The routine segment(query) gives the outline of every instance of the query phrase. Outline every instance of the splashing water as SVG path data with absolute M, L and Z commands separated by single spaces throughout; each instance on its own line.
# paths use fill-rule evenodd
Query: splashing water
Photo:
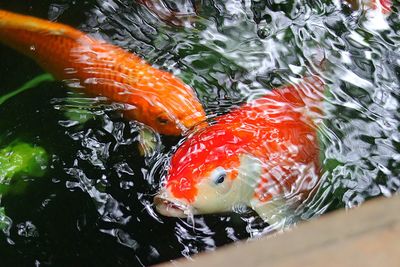
M 337 1 L 193 1 L 174 1 L 175 6 L 168 5 L 171 1 L 154 1 L 165 9 L 160 16 L 152 5 L 127 1 L 100 0 L 94 1 L 65 1 L 49 0 L 34 4 L 17 1 L 0 4 L 0 8 L 66 23 L 139 55 L 157 67 L 172 72 L 196 90 L 209 118 L 215 118 L 278 87 L 312 74 L 322 77 L 326 84 L 323 117 L 319 126 L 322 168 L 318 188 L 294 214 L 301 220 L 307 220 L 335 209 L 356 207 L 370 198 L 383 195 L 388 197 L 399 192 L 400 148 L 399 122 L 400 44 L 398 6 L 395 2 L 391 14 L 379 14 L 369 6 Z M 123 119 L 119 111 L 125 108 L 117 103 L 110 104 L 104 99 L 72 94 L 62 83 L 48 82 L 10 98 L 0 106 L 0 149 L 17 138 L 44 148 L 50 156 L 46 175 L 38 180 L 27 176 L 21 178 L 28 185 L 24 192 L 3 194 L 0 205 L 0 218 L 7 218 L 7 230 L 0 234 L 0 257 L 3 265 L 61 265 L 137 266 L 153 264 L 214 249 L 225 244 L 271 232 L 271 227 L 246 206 L 236 205 L 233 212 L 190 217 L 185 219 L 163 217 L 154 210 L 153 197 L 164 184 L 171 155 L 182 142 L 179 138 L 155 135 L 156 144 L 153 153 L 143 157 L 138 147 L 144 125 Z M 32 61 L 1 45 L 2 58 L 0 95 L 4 95 L 43 72 Z M 65 116 L 72 111 L 79 116 Z

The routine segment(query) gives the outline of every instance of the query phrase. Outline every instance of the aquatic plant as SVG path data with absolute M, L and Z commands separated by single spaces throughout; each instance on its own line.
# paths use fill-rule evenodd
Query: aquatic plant
M 12 189 L 13 192 L 17 192 L 21 190 L 19 186 L 10 188 L 11 181 L 15 176 L 20 175 L 32 177 L 40 177 L 44 175 L 47 168 L 48 156 L 46 151 L 41 147 L 19 141 L 15 141 L 0 150 L 0 193 L 3 194 Z

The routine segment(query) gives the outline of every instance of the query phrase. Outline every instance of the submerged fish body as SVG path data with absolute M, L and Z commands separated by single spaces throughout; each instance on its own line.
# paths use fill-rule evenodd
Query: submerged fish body
M 392 11 L 392 4 L 393 6 L 392 0 L 348 0 L 344 2 L 347 2 L 353 10 L 359 9 L 361 5 L 362 6 L 367 10 L 371 9 L 385 15 L 389 15 Z
M 59 79 L 74 87 L 82 87 L 88 94 L 105 96 L 112 101 L 126 104 L 125 115 L 130 119 L 134 119 L 150 126 L 158 132 L 168 135 L 178 135 L 200 122 L 205 120 L 205 113 L 193 90 L 179 79 L 170 73 L 154 68 L 139 57 L 120 48 L 89 36 L 69 26 L 32 17 L 0 10 L 0 42 L 14 48 L 32 58 L 47 71 Z
M 196 17 L 199 9 L 199 3 L 193 0 L 182 0 L 178 1 L 164 0 L 138 0 L 137 2 L 145 6 L 154 13 L 162 20 L 167 23 L 177 26 L 184 26 L 190 24 L 191 20 Z
M 391 27 L 389 25 L 388 18 L 392 12 L 392 0 L 373 0 L 366 3 L 365 17 L 363 21 L 362 20 L 362 25 L 367 29 L 371 31 L 380 31 L 387 30 Z
M 373 0 L 371 3 L 373 9 L 377 10 L 384 14 L 390 14 L 392 10 L 392 1 L 390 0 Z
M 267 95 L 252 101 L 216 119 L 215 123 L 198 131 L 184 141 L 172 157 L 165 186 L 154 199 L 157 211 L 166 216 L 185 217 L 192 214 L 202 214 L 231 211 L 236 205 L 246 205 L 252 208 L 269 223 L 276 223 L 286 216 L 284 206 L 296 205 L 306 198 L 318 182 L 319 164 L 319 146 L 316 128 L 316 122 L 321 115 L 322 93 L 325 84 L 317 77 L 311 77 L 298 84 L 275 89 Z

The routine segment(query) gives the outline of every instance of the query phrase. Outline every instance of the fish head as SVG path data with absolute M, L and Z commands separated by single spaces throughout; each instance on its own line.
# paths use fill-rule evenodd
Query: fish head
M 132 98 L 133 109 L 128 110 L 128 117 L 131 117 L 151 127 L 160 134 L 177 136 L 185 133 L 196 126 L 207 120 L 206 116 L 203 108 L 193 89 L 171 74 L 155 69 L 153 69 L 151 74 L 153 78 L 152 82 L 144 81 L 138 86 L 140 93 L 136 94 Z
M 155 108 L 154 116 L 148 116 L 148 120 L 147 124 L 154 128 L 157 131 L 162 134 L 169 135 L 178 135 L 183 134 L 206 121 L 206 116 L 201 104 L 194 95 L 190 94 L 184 97 L 183 96 L 171 95 L 167 100 L 163 100 L 163 103 L 156 107 Z
M 190 215 L 214 213 L 231 211 L 235 205 L 248 202 L 254 193 L 255 181 L 261 176 L 261 165 L 257 159 L 244 152 L 242 148 L 246 140 L 240 138 L 228 129 L 224 129 L 215 124 L 202 130 L 189 138 L 180 146 L 172 157 L 168 174 L 165 181 L 165 185 L 154 199 L 157 211 L 165 216 L 176 217 L 185 217 Z

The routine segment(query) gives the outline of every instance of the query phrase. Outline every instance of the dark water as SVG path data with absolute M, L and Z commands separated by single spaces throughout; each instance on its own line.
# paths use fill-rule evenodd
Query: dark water
M 176 1 L 177 6 L 170 6 L 171 10 L 197 10 L 199 17 L 183 17 L 173 23 L 157 16 L 144 5 L 130 1 L 8 1 L 0 4 L 0 8 L 66 23 L 93 34 L 140 55 L 156 66 L 173 72 L 196 90 L 209 117 L 214 117 L 251 98 L 308 73 L 317 73 L 327 81 L 328 92 L 325 104 L 325 117 L 320 131 L 323 144 L 323 171 L 319 190 L 300 213 L 304 220 L 338 208 L 352 208 L 373 197 L 390 196 L 399 191 L 400 149 L 399 119 L 400 45 L 400 20 L 396 0 L 391 15 L 383 19 L 387 24 L 368 23 L 370 14 L 361 8 L 352 10 L 348 4 L 331 1 L 196 1 L 196 7 L 189 1 Z M 26 176 L 18 177 L 25 186 L 22 192 L 8 192 L 0 199 L 10 224 L 0 234 L 0 266 L 15 266 L 133 266 L 150 265 L 203 251 L 268 232 L 268 226 L 251 211 L 195 217 L 194 221 L 157 216 L 152 205 L 152 197 L 159 188 L 160 177 L 165 173 L 164 160 L 180 138 L 161 136 L 154 156 L 147 158 L 141 157 L 138 146 L 139 123 L 124 120 L 107 102 L 73 94 L 60 82 L 46 82 L 11 99 L 0 106 L 0 148 L 16 139 L 45 148 L 50 158 L 46 175 L 38 178 Z M 0 95 L 7 93 L 43 72 L 33 61 L 4 46 L 0 46 Z M 81 107 L 82 97 L 91 119 L 83 123 L 76 123 L 64 114 L 70 105 Z M 315 64 L 325 56 L 323 70 Z

